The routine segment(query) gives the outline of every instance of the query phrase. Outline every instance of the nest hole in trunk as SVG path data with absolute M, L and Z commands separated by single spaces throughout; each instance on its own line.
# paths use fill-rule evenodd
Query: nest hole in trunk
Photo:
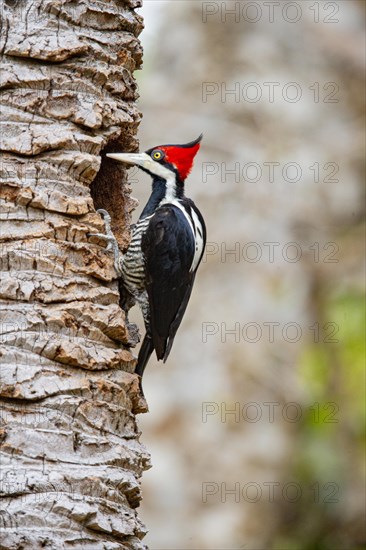
M 121 252 L 125 252 L 129 244 L 130 239 L 131 213 L 138 204 L 136 199 L 131 198 L 131 188 L 128 182 L 127 169 L 125 165 L 106 156 L 107 153 L 125 152 L 132 149 L 131 143 L 134 145 L 133 150 L 137 150 L 137 142 L 132 135 L 128 134 L 125 138 L 120 137 L 115 140 L 109 142 L 101 152 L 101 165 L 99 171 L 90 187 L 91 195 L 96 210 L 101 208 L 107 211 L 111 217 L 111 228 L 117 240 Z M 121 279 L 119 281 L 120 305 L 127 315 L 127 323 L 129 328 L 130 340 L 130 344 L 133 348 L 140 340 L 137 326 L 133 323 L 128 323 L 128 311 L 135 304 L 135 300 L 126 290 Z
M 104 209 L 111 215 L 111 227 L 121 250 L 125 251 L 129 243 L 130 234 L 131 214 L 134 202 L 129 195 L 131 190 L 128 183 L 127 170 L 125 165 L 107 157 L 106 153 L 122 152 L 127 151 L 126 142 L 131 143 L 131 135 L 129 140 L 121 140 L 121 138 L 109 142 L 101 152 L 101 165 L 99 171 L 91 185 L 90 189 L 95 208 L 96 210 L 100 208 Z

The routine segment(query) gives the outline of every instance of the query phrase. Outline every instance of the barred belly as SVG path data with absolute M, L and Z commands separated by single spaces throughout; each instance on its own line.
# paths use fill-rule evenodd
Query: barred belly
M 124 283 L 128 291 L 137 298 L 144 292 L 146 287 L 145 278 L 145 271 L 144 260 L 141 248 L 141 243 L 142 237 L 147 228 L 152 216 L 149 216 L 138 221 L 133 230 L 130 244 L 123 258 L 122 269 Z

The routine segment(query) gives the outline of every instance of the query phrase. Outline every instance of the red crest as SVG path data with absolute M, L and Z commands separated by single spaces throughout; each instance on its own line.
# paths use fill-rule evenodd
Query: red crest
M 200 147 L 200 142 L 202 138 L 202 133 L 197 139 L 192 142 L 182 145 L 166 145 L 158 147 L 165 153 L 165 160 L 170 163 L 174 165 L 178 171 L 181 178 L 183 182 L 189 174 L 193 166 L 194 158 L 198 151 Z

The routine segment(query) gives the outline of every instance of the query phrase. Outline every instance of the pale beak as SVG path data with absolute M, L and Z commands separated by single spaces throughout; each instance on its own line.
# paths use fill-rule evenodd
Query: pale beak
M 106 154 L 106 156 L 115 160 L 128 164 L 132 165 L 136 165 L 144 167 L 144 165 L 147 161 L 151 160 L 149 156 L 145 153 L 109 153 L 111 154 Z

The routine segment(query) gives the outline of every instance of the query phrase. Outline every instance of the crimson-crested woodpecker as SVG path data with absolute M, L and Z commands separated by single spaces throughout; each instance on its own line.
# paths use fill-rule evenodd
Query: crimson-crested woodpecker
M 154 349 L 158 360 L 167 360 L 190 297 L 197 270 L 202 258 L 206 241 L 206 229 L 202 215 L 192 200 L 184 195 L 184 183 L 193 166 L 193 160 L 200 146 L 202 135 L 197 139 L 184 145 L 163 145 L 152 148 L 143 153 L 113 153 L 106 156 L 118 161 L 137 166 L 152 176 L 152 193 L 137 223 L 133 228 L 130 244 L 125 255 L 116 259 L 116 268 L 123 279 L 124 286 L 140 305 L 143 314 L 146 332 L 139 354 L 135 372 L 141 377 Z M 109 222 L 106 218 L 107 213 L 103 210 L 107 230 L 110 234 Z M 114 241 L 113 246 L 115 252 L 119 250 Z

